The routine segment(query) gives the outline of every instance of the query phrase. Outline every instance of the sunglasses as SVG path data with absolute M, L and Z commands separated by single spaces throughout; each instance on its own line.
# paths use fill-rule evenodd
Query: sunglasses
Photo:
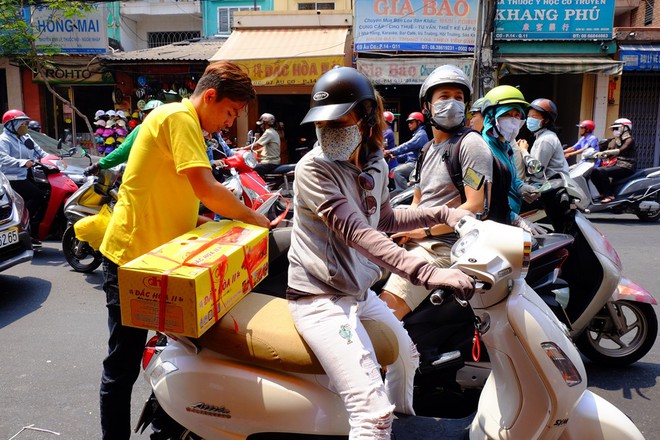
M 365 171 L 364 171 L 359 174 L 357 178 L 358 184 L 363 191 L 365 195 L 363 202 L 366 215 L 369 216 L 375 214 L 377 207 L 377 202 L 376 198 L 369 193 L 375 188 L 375 181 L 372 175 Z

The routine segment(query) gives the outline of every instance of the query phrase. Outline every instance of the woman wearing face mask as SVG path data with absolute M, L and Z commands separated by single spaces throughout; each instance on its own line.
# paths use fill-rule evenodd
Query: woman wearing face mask
M 564 156 L 562 145 L 556 133 L 557 131 L 555 123 L 558 114 L 556 106 L 550 99 L 540 98 L 533 101 L 530 105 L 526 121 L 526 125 L 530 132 L 534 134 L 535 139 L 530 152 L 528 143 L 524 140 L 520 140 L 518 144 L 525 156 L 529 155 L 533 158 L 538 160 L 543 167 L 545 176 L 550 176 L 556 173 L 561 172 L 568 173 L 568 164 Z M 544 179 L 542 177 L 530 176 L 529 181 L 537 183 L 543 183 Z
M 626 177 L 634 173 L 636 166 L 636 154 L 635 143 L 631 133 L 632 127 L 632 122 L 628 119 L 624 118 L 616 119 L 610 127 L 613 131 L 614 137 L 610 142 L 606 150 L 596 153 L 595 157 L 604 159 L 599 168 L 594 169 L 590 178 L 602 196 L 601 203 L 609 203 L 615 200 L 614 193 L 614 189 L 611 183 L 610 179 L 618 179 Z
M 412 384 L 419 357 L 404 327 L 369 287 L 380 278 L 380 266 L 406 277 L 415 283 L 431 288 L 442 286 L 454 290 L 459 297 L 468 298 L 473 294 L 473 280 L 458 270 L 437 268 L 423 259 L 409 255 L 381 233 L 445 223 L 453 225 L 468 212 L 444 207 L 413 210 L 393 210 L 389 203 L 388 170 L 382 151 L 384 122 L 382 104 L 369 80 L 354 68 L 340 67 L 326 72 L 316 83 L 312 92 L 311 108 L 301 123 L 315 123 L 318 142 L 297 164 L 294 186 L 294 222 L 289 260 L 287 299 L 296 328 L 314 352 L 328 375 L 333 387 L 343 400 L 349 415 L 350 439 L 389 439 L 394 411 L 412 414 Z M 385 384 L 369 337 L 359 319 L 380 320 L 394 331 L 399 341 L 400 354 L 396 362 L 388 367 Z
M 36 186 L 31 177 L 31 168 L 36 161 L 48 155 L 27 133 L 30 118 L 21 111 L 14 109 L 5 112 L 2 118 L 4 129 L 0 137 L 0 171 L 5 174 L 12 187 L 24 200 L 31 217 L 31 232 L 35 238 L 38 231 L 38 224 L 43 214 L 41 207 L 44 203 L 45 193 Z M 39 241 L 33 237 L 33 244 L 40 245 Z
M 503 85 L 494 88 L 485 95 L 483 104 L 484 128 L 482 133 L 496 160 L 505 165 L 508 170 L 510 182 L 508 194 L 508 199 L 511 210 L 510 216 L 512 224 L 520 227 L 533 234 L 544 232 L 534 224 L 523 219 L 519 215 L 523 200 L 531 203 L 539 197 L 538 189 L 532 185 L 526 184 L 518 178 L 512 145 L 514 144 L 520 129 L 524 123 L 525 108 L 529 105 L 520 91 L 513 86 Z

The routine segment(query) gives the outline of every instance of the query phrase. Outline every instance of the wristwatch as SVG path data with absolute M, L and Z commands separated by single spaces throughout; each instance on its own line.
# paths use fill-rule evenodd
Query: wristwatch
M 426 237 L 430 238 L 433 237 L 433 236 L 430 230 L 430 227 L 425 227 L 423 229 L 425 233 Z

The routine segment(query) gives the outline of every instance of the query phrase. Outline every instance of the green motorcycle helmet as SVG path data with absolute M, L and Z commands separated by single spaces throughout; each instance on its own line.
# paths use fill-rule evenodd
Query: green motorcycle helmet
M 521 91 L 515 87 L 508 85 L 501 85 L 503 86 L 498 86 L 489 91 L 482 99 L 483 99 L 481 110 L 482 113 L 490 108 L 502 105 L 520 104 L 525 108 L 529 107 L 529 103 L 525 99 Z

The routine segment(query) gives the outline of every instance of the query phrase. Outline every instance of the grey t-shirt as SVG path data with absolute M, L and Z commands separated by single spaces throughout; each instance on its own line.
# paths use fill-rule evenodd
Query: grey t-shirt
M 280 164 L 280 137 L 276 130 L 272 128 L 267 128 L 257 141 L 258 144 L 263 146 L 265 148 L 261 151 L 260 158 L 260 162 L 270 164 Z
M 546 129 L 541 129 L 534 134 L 536 138 L 530 150 L 530 155 L 539 160 L 545 169 L 545 175 L 548 176 L 558 172 L 568 173 L 568 165 L 564 155 L 562 146 L 557 136 L 553 131 Z M 545 179 L 533 176 L 529 179 L 533 182 L 544 183 Z
M 461 204 L 459 191 L 453 184 L 447 168 L 447 164 L 442 160 L 448 141 L 444 141 L 439 144 L 434 144 L 430 146 L 424 158 L 420 175 L 420 181 L 418 187 L 422 193 L 418 207 L 434 207 L 444 205 L 455 208 Z M 460 159 L 461 167 L 464 176 L 470 168 L 479 176 L 484 176 L 485 181 L 492 182 L 493 169 L 492 171 L 493 161 L 492 154 L 487 144 L 478 133 L 468 133 L 463 139 L 460 149 Z

